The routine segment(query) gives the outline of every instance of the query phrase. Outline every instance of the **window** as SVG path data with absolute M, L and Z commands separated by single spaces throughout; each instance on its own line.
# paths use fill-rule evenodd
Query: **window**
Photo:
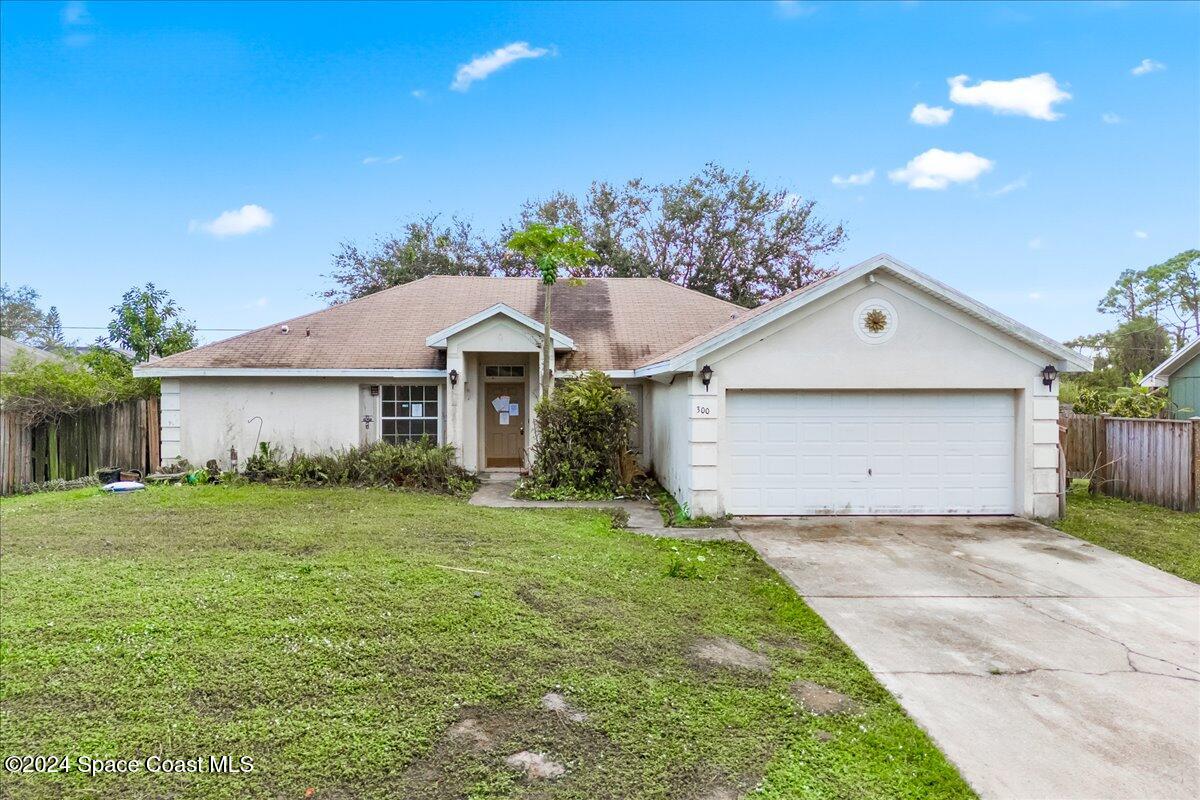
M 502 377 L 523 378 L 525 375 L 525 367 L 522 365 L 487 365 L 485 368 L 485 377 Z
M 394 443 L 419 440 L 427 436 L 433 443 L 438 443 L 439 389 L 438 385 L 420 385 L 408 386 L 386 385 L 382 387 L 381 433 L 383 441 Z

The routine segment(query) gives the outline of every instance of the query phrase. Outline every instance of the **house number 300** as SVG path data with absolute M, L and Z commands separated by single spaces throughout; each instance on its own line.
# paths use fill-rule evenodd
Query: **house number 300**
M 695 407 L 695 415 L 699 417 L 708 417 L 713 415 L 712 406 L 705 404 L 697 404 Z

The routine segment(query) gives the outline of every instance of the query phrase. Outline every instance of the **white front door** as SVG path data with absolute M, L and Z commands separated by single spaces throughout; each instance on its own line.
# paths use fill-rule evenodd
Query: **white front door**
M 737 515 L 855 514 L 1012 514 L 1015 509 L 1015 395 L 1011 392 L 762 392 L 728 391 L 727 395 L 726 448 L 727 511 Z

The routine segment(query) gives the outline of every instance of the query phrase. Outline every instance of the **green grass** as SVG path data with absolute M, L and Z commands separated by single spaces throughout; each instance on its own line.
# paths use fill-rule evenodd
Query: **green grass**
M 1194 582 L 1200 582 L 1200 514 L 1180 512 L 1156 506 L 1087 493 L 1085 481 L 1074 481 L 1067 497 L 1067 515 L 1056 523 L 1056 527 L 1066 533 L 1146 563 Z
M 611 529 L 605 516 L 581 511 L 502 510 L 472 507 L 451 498 L 373 490 L 203 486 L 158 488 L 116 497 L 89 490 L 3 500 L 0 617 L 0 754 L 197 757 L 212 753 L 254 757 L 254 772 L 233 775 L 6 775 L 2 794 L 14 797 L 305 797 L 441 797 L 686 798 L 721 785 L 771 798 L 912 798 L 973 796 L 958 774 L 864 667 L 801 600 L 742 543 L 657 540 Z M 770 671 L 758 673 L 703 666 L 688 656 L 696 637 L 727 636 L 769 657 Z M 799 677 L 850 694 L 862 707 L 857 715 L 816 717 L 803 712 L 786 690 Z M 524 749 L 543 751 L 568 766 L 566 775 L 552 782 L 528 783 L 502 765 L 503 756 Z M 454 741 L 446 730 L 469 716 L 491 734 L 495 746 L 486 752 Z M 575 723 L 539 708 L 541 695 L 557 688 L 589 718 Z M 696 567 L 686 580 L 667 575 L 680 559 Z

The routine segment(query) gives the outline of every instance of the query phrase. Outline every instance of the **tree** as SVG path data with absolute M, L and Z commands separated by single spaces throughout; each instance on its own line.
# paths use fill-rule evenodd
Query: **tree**
M 567 225 L 550 227 L 542 223 L 532 223 L 523 230 L 512 235 L 506 244 L 510 250 L 533 261 L 537 266 L 544 289 L 544 326 L 542 348 L 541 397 L 547 399 L 551 390 L 553 359 L 551 332 L 552 289 L 557 280 L 559 270 L 564 268 L 569 270 L 581 268 L 588 260 L 596 258 L 596 253 L 587 246 L 577 228 Z
M 371 250 L 364 252 L 351 243 L 342 243 L 340 251 L 334 255 L 334 267 L 330 277 L 337 286 L 321 293 L 322 297 L 333 302 L 342 302 L 431 275 L 488 275 L 493 273 L 499 261 L 498 248 L 485 242 L 474 234 L 470 224 L 453 217 L 449 225 L 438 227 L 436 216 L 430 216 L 406 224 L 400 234 L 378 239 Z
M 34 346 L 42 332 L 46 321 L 46 316 L 37 305 L 40 294 L 30 286 L 21 286 L 14 290 L 4 283 L 0 288 L 0 335 Z
M 159 289 L 151 282 L 142 287 L 133 287 L 123 295 L 121 303 L 111 308 L 115 316 L 108 326 L 108 343 L 119 345 L 133 352 L 136 361 L 143 362 L 154 356 L 162 357 L 187 350 L 196 346 L 194 322 L 182 318 L 182 310 L 164 289 Z
M 1115 315 L 1124 322 L 1130 322 L 1138 318 L 1147 317 L 1165 326 L 1174 340 L 1175 348 L 1182 347 L 1189 339 L 1200 335 L 1200 250 L 1193 249 L 1182 252 L 1162 263 L 1139 270 L 1128 269 L 1123 271 L 1099 303 L 1096 309 L 1102 313 Z
M 1193 249 L 1182 252 L 1160 264 L 1149 267 L 1144 272 L 1146 286 L 1147 302 L 1155 305 L 1156 315 L 1160 306 L 1164 315 L 1169 312 L 1172 317 L 1166 323 L 1173 334 L 1176 348 L 1184 346 L 1190 339 L 1200 335 L 1200 250 Z
M 440 230 L 432 217 L 407 224 L 399 235 L 383 238 L 365 253 L 347 242 L 335 256 L 331 277 L 336 285 L 321 295 L 334 302 L 351 299 L 432 274 L 505 275 L 539 275 L 537 264 L 520 254 L 504 253 L 504 243 L 533 223 L 576 228 L 594 255 L 568 271 L 573 277 L 655 277 L 748 306 L 757 305 L 831 274 L 819 261 L 842 248 L 846 236 L 843 226 L 828 224 L 816 216 L 816 202 L 803 199 L 789 188 L 768 186 L 745 172 L 731 172 L 711 162 L 696 175 L 674 183 L 650 184 L 636 178 L 619 185 L 596 181 L 580 198 L 560 191 L 544 199 L 525 203 L 513 223 L 502 226 L 497 240 L 475 235 L 468 224 L 456 219 Z
M 56 306 L 51 306 L 45 315 L 42 327 L 38 335 L 34 339 L 35 346 L 48 350 L 60 349 L 66 345 L 60 316 Z
M 831 274 L 817 263 L 819 258 L 839 250 L 846 240 L 843 225 L 832 226 L 815 217 L 815 201 L 806 201 L 784 187 L 769 187 L 746 172 L 734 173 L 710 162 L 699 174 L 680 182 L 650 186 L 635 178 L 619 189 L 602 182 L 594 183 L 582 202 L 560 192 L 539 203 L 525 204 L 521 223 L 570 224 L 582 230 L 587 243 L 600 255 L 582 271 L 589 276 L 653 276 L 743 305 L 755 306 Z
M 1097 353 L 1093 371 L 1079 375 L 1076 381 L 1084 386 L 1099 387 L 1114 389 L 1127 385 L 1132 375 L 1145 375 L 1171 354 L 1171 336 L 1165 328 L 1151 317 L 1136 317 L 1116 326 L 1113 330 L 1089 336 L 1080 337 L 1067 343 L 1071 347 L 1096 349 Z

